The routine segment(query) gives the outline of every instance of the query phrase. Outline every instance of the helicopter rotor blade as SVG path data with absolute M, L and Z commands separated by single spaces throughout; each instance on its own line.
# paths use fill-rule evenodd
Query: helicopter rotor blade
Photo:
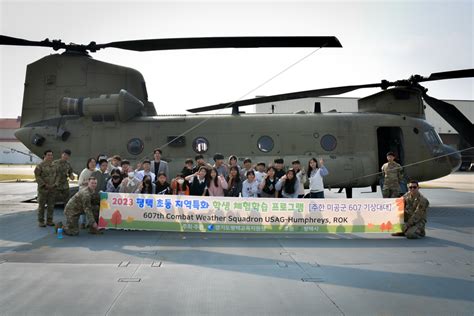
M 66 49 L 84 52 L 96 52 L 97 50 L 109 47 L 137 51 L 174 50 L 187 49 L 222 48 L 252 48 L 275 47 L 343 47 L 335 36 L 284 36 L 236 37 L 213 37 L 191 38 L 176 38 L 154 39 L 120 41 L 103 44 L 98 44 L 95 42 L 91 42 L 87 45 L 75 44 L 66 44 L 59 40 L 52 40 L 46 39 L 42 41 L 31 41 L 23 39 L 0 35 L 0 45 L 32 46 L 51 47 L 56 50 L 61 49 Z
M 264 37 L 216 37 L 194 38 L 179 38 L 157 39 L 137 40 L 114 42 L 103 44 L 96 44 L 95 49 L 100 49 L 110 47 L 138 51 L 170 50 L 187 49 L 220 48 L 248 48 L 271 47 L 343 47 L 335 36 L 296 36 L 268 37 Z
M 61 48 L 66 48 L 66 45 L 60 41 L 56 41 L 56 40 L 51 41 L 48 39 L 46 39 L 42 41 L 31 41 L 19 38 L 10 37 L 8 36 L 0 35 L 0 45 L 26 46 L 50 47 L 56 50 L 60 49 Z
M 307 98 L 341 94 L 364 88 L 376 88 L 385 86 L 385 80 L 381 83 L 378 83 L 361 85 L 345 86 L 328 88 L 311 90 L 288 93 L 248 99 L 208 106 L 190 109 L 186 110 L 192 113 L 196 113 L 235 107 L 274 102 Z
M 474 127 L 471 121 L 458 109 L 454 105 L 427 95 L 428 94 L 424 93 L 423 98 L 426 102 L 429 105 L 442 117 L 458 132 L 461 137 L 463 137 L 472 147 L 474 144 Z
M 463 70 L 448 71 L 444 72 L 432 73 L 429 77 L 425 78 L 423 78 L 418 82 L 422 82 L 440 80 L 452 79 L 465 78 L 474 77 L 474 69 L 461 69 Z

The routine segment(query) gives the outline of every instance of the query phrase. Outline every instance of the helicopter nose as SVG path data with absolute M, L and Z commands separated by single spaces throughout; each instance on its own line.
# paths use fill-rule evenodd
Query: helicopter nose
M 29 136 L 29 129 L 25 128 L 21 128 L 17 130 L 16 130 L 14 134 L 17 139 L 24 144 L 25 144 L 28 142 Z
M 447 157 L 452 169 L 452 172 L 454 172 L 458 170 L 461 164 L 461 157 L 460 153 L 450 146 L 445 145 L 442 147 L 444 147 Z

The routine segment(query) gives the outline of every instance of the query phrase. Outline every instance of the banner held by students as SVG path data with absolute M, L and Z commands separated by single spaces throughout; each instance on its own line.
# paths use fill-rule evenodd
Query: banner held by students
M 291 199 L 222 197 L 182 196 L 142 194 L 101 193 L 99 226 L 110 229 L 149 230 L 166 231 L 195 232 L 276 233 L 341 233 L 364 232 L 392 232 L 401 230 L 404 206 L 402 198 L 394 199 Z

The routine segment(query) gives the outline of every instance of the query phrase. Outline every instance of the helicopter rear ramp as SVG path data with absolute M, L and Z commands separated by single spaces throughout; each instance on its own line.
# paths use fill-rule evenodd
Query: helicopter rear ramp
M 0 315 L 129 315 L 238 315 L 247 314 L 298 315 L 471 315 L 474 309 L 473 252 L 472 238 L 474 223 L 472 175 L 465 173 L 457 173 L 442 179 L 422 184 L 422 192 L 431 202 L 426 238 L 421 240 L 409 240 L 382 234 L 259 235 L 255 234 L 218 234 L 123 231 L 108 231 L 102 236 L 90 235 L 84 231 L 76 238 L 65 236 L 63 240 L 57 239 L 51 228 L 38 228 L 35 222 L 35 204 L 26 204 L 30 210 L 18 211 L 19 201 L 35 193 L 35 183 L 1 183 L 0 224 Z M 365 188 L 354 191 L 354 197 L 371 197 L 380 195 Z M 56 208 L 55 219 L 62 219 L 62 210 Z M 327 193 L 327 198 L 340 197 L 333 191 Z

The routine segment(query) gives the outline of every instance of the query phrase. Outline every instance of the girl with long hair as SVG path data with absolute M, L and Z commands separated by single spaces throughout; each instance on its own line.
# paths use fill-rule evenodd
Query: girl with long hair
M 328 175 L 328 171 L 324 164 L 323 158 L 318 161 L 314 158 L 310 158 L 308 165 L 308 170 L 307 174 L 309 179 L 310 187 L 310 193 L 305 197 L 312 198 L 324 198 L 324 188 L 323 177 Z
M 299 182 L 296 176 L 295 170 L 291 169 L 289 169 L 284 176 L 281 177 L 276 185 L 276 190 L 281 190 L 282 197 L 285 198 L 298 198 L 299 191 Z

